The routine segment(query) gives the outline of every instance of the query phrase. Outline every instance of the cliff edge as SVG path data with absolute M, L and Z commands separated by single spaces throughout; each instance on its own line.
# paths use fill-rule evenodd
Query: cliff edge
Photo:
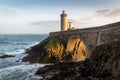
M 71 40 L 70 40 L 66 43 L 61 39 L 57 37 L 55 37 L 49 38 L 48 36 L 48 38 L 44 40 L 38 44 L 32 47 L 31 48 L 31 49 L 26 50 L 26 53 L 28 53 L 28 56 L 24 57 L 22 61 L 26 61 L 24 62 L 28 61 L 32 63 L 36 63 L 34 62 L 41 63 L 53 63 L 65 61 L 65 62 L 76 61 L 74 62 L 79 61 L 87 59 L 86 58 L 85 46 L 83 44 L 80 39 L 76 38 L 74 38 Z

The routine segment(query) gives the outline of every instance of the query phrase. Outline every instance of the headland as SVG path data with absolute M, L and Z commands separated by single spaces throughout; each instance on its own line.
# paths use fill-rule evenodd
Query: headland
M 43 68 L 41 68 L 35 73 L 43 76 L 43 80 L 89 80 L 118 80 L 120 77 L 120 52 L 120 22 L 112 23 L 107 25 L 96 27 L 80 29 L 76 29 L 72 27 L 72 23 L 68 22 L 69 25 L 67 27 L 67 23 L 66 19 L 67 15 L 64 10 L 61 15 L 61 31 L 57 32 L 53 32 L 49 34 L 48 38 L 44 40 L 38 44 L 32 47 L 31 48 L 25 52 L 29 54 L 25 58 L 24 56 L 23 61 L 28 61 L 32 63 L 56 63 L 53 65 L 47 66 Z

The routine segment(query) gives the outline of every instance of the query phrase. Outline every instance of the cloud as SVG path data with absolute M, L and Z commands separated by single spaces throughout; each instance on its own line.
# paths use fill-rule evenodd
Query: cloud
M 50 20 L 48 21 L 36 21 L 28 23 L 31 25 L 42 26 L 40 25 L 45 26 L 55 26 L 56 24 L 60 24 L 60 21 L 58 20 Z
M 24 11 L 20 9 L 14 8 L 8 6 L 2 5 L 0 5 L 0 9 L 3 11 L 5 11 L 15 13 L 26 13 Z
M 110 12 L 110 13 L 105 16 L 109 17 L 120 17 L 120 9 L 117 9 Z
M 110 12 L 110 10 L 108 9 L 103 9 L 105 10 L 100 10 L 96 11 L 97 15 L 104 15 Z
M 72 19 L 68 18 L 67 21 L 70 22 L 76 22 L 76 19 Z
M 29 25 L 33 27 L 34 28 L 36 28 L 43 31 L 44 32 L 51 32 L 60 30 L 60 21 L 58 20 L 49 20 L 47 21 L 34 21 L 29 23 Z
M 101 16 L 105 17 L 114 18 L 120 17 L 120 9 L 108 10 L 110 9 L 106 9 L 102 10 L 96 11 L 96 16 Z
M 52 27 L 58 27 L 59 29 L 60 25 L 60 20 L 50 20 L 48 21 L 38 21 L 30 22 L 29 25 L 42 26 L 51 28 Z M 80 21 L 81 20 L 73 19 L 68 18 L 67 21 L 68 22 L 73 22 L 73 24 L 79 23 Z
M 19 9 L 11 8 L 7 7 L 3 7 L 3 9 L 5 9 L 11 12 L 18 13 L 24 13 L 24 11 Z

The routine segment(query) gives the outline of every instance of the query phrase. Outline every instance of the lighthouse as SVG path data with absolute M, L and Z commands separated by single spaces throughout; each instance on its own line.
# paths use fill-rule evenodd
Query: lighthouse
M 67 30 L 67 14 L 63 9 L 61 16 L 61 31 L 63 31 Z

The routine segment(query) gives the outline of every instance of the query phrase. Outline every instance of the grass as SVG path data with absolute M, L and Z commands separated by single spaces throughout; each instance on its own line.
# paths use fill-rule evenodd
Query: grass
M 55 38 L 51 38 L 47 44 L 46 47 L 54 46 L 62 41 L 58 38 L 54 37 Z

